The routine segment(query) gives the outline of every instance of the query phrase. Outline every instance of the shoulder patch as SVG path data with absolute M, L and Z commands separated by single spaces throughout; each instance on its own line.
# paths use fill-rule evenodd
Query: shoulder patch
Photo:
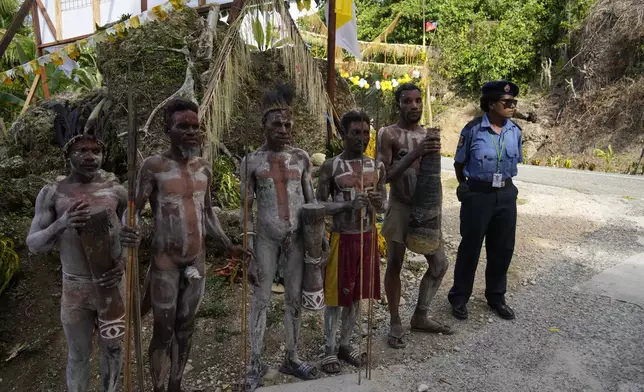
M 460 148 L 464 145 L 464 139 L 463 135 L 460 135 L 457 147 Z

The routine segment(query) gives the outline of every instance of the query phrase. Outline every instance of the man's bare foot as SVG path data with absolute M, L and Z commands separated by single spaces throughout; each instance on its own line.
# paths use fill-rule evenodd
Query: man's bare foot
M 390 326 L 390 331 L 388 335 L 388 343 L 390 347 L 397 349 L 403 349 L 408 345 L 403 339 L 404 334 L 404 330 L 401 322 L 399 318 L 395 319 L 392 319 Z
M 410 322 L 412 331 L 420 332 L 435 333 L 441 333 L 445 335 L 451 335 L 455 332 L 448 326 L 432 319 L 428 316 L 426 312 L 415 312 Z

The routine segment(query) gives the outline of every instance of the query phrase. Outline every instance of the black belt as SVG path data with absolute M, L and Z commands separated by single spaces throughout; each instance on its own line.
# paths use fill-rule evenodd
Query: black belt
M 472 190 L 478 190 L 489 191 L 500 190 L 508 187 L 513 185 L 512 179 L 510 178 L 501 182 L 501 187 L 493 187 L 491 182 L 472 180 L 468 179 L 467 182 L 468 187 Z

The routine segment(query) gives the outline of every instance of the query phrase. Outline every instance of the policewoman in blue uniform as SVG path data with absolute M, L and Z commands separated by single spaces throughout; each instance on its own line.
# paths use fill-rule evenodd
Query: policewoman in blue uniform
M 515 318 L 514 312 L 505 302 L 508 270 L 514 250 L 517 215 L 517 200 L 518 190 L 511 180 L 517 173 L 517 165 L 522 162 L 521 129 L 510 120 L 516 109 L 519 87 L 508 81 L 493 81 L 483 85 L 480 107 L 486 113 L 467 124 L 461 133 L 455 157 L 454 165 L 458 181 L 457 196 L 461 203 L 460 218 L 460 230 L 462 238 L 455 263 L 454 282 L 448 296 L 454 317 L 465 320 L 468 316 L 467 303 L 472 293 L 476 270 L 484 238 L 487 253 L 486 282 L 485 294 L 488 304 L 500 317 L 510 320 Z

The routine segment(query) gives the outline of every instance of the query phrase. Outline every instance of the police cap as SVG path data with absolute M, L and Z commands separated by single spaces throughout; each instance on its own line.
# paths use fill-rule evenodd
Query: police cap
M 509 81 L 502 80 L 498 81 L 493 81 L 485 83 L 482 88 L 482 97 L 499 97 L 506 94 L 512 95 L 513 97 L 517 97 L 519 94 L 519 87 L 515 84 Z

